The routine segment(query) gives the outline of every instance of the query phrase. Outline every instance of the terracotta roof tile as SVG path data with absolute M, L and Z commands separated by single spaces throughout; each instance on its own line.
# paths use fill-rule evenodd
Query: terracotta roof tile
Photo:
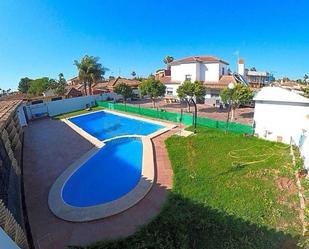
M 171 76 L 165 76 L 163 77 L 157 78 L 161 83 L 166 84 L 179 84 L 182 82 L 176 81 L 171 81 Z
M 204 82 L 204 85 L 209 88 L 214 89 L 222 89 L 227 87 L 229 83 L 233 83 L 236 84 L 237 82 L 234 77 L 233 75 L 222 75 L 218 82 Z
M 104 82 L 100 82 L 94 85 L 93 88 L 101 89 L 105 88 L 104 89 L 114 90 L 113 89 L 117 84 L 124 83 L 132 87 L 138 87 L 141 82 L 137 80 L 132 79 L 128 79 L 119 77 L 116 78 L 109 81 Z
M 230 64 L 216 57 L 212 56 L 190 56 L 192 57 L 187 57 L 182 59 L 176 60 L 170 63 L 170 65 L 176 65 L 184 63 L 199 62 L 205 62 L 218 63 L 222 63 L 228 65 Z

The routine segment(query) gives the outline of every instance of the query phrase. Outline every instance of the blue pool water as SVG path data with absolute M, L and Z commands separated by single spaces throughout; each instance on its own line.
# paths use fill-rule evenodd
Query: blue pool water
M 122 135 L 148 135 L 164 127 L 162 126 L 148 122 L 140 120 L 128 118 L 123 116 L 117 115 L 102 111 L 98 112 L 71 118 L 69 120 L 93 136 L 102 141 L 111 138 Z
M 106 143 L 106 145 L 78 169 L 73 174 L 64 185 L 62 192 L 62 198 L 67 204 L 78 207 L 87 207 L 101 204 L 115 200 L 131 191 L 137 184 L 141 176 L 142 164 L 142 141 L 138 138 L 119 138 Z

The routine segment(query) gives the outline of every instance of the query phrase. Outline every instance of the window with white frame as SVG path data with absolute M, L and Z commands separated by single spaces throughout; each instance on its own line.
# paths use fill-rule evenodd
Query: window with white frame
M 166 95 L 173 95 L 173 88 L 171 87 L 167 87 L 166 90 Z
M 186 74 L 185 76 L 185 80 L 191 81 L 192 77 L 192 75 L 190 74 Z

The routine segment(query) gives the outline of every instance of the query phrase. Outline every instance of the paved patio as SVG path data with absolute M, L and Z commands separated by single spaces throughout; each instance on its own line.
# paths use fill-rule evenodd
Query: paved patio
M 226 108 L 222 109 L 213 106 L 209 104 L 198 104 L 198 116 L 210 118 L 225 121 L 227 120 L 228 111 Z M 244 107 L 236 109 L 235 114 L 234 122 L 236 122 L 251 125 L 253 122 L 254 108 L 250 107 Z M 158 100 L 156 103 L 156 107 L 172 112 L 176 112 L 180 113 L 181 109 L 187 114 L 187 107 L 185 103 L 166 103 L 162 100 Z M 140 105 L 141 107 L 152 108 L 153 106 L 152 102 L 146 98 L 142 100 L 130 101 L 128 103 L 136 106 Z M 191 107 L 191 111 L 193 111 L 193 107 Z
M 172 171 L 164 143 L 164 140 L 175 131 L 170 131 L 153 139 L 155 158 L 156 174 L 154 186 L 144 199 L 136 205 L 122 213 L 117 215 L 96 221 L 81 223 L 75 223 L 62 220 L 53 215 L 49 209 L 47 204 L 49 190 L 56 179 L 68 166 L 82 155 L 94 146 L 75 132 L 63 122 L 49 119 L 43 119 L 31 122 L 25 130 L 24 153 L 24 178 L 27 209 L 33 237 L 36 248 L 45 249 L 59 249 L 64 248 L 68 245 L 85 245 L 99 240 L 110 239 L 127 236 L 134 233 L 141 225 L 145 224 L 158 214 L 166 198 L 168 191 L 172 185 Z

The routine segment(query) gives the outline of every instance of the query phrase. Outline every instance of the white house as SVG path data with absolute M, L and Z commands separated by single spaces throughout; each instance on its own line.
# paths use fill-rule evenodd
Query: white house
M 288 144 L 292 141 L 298 146 L 300 147 L 302 153 L 305 158 L 306 167 L 309 167 L 309 139 L 306 138 L 309 134 L 309 99 L 289 90 L 276 87 L 263 87 L 257 94 L 254 99 L 255 103 L 254 119 L 255 125 L 255 132 L 259 137 L 274 141 L 279 141 Z
M 201 81 L 211 89 L 208 93 L 207 97 L 215 96 L 219 96 L 219 92 L 218 89 L 222 89 L 224 84 L 225 88 L 229 82 L 233 81 L 232 78 L 227 80 L 227 77 L 231 77 L 231 75 L 228 75 L 228 63 L 224 61 L 213 56 L 191 56 L 171 62 L 168 66 L 168 70 L 165 70 L 165 74 L 162 76 L 162 70 L 159 70 L 156 75 L 157 78 L 167 86 L 166 94 L 170 96 L 177 96 L 177 88 L 186 80 L 196 81 Z M 225 80 L 220 82 L 223 78 Z

